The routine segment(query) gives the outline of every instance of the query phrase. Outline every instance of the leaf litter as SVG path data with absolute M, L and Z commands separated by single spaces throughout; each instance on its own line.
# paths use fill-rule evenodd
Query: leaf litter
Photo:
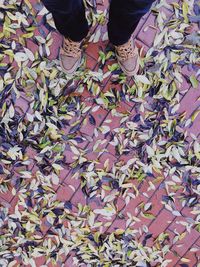
M 199 198 L 200 187 L 199 176 L 200 144 L 198 138 L 193 135 L 189 136 L 185 129 L 198 115 L 198 110 L 188 122 L 184 114 L 178 112 L 180 101 L 180 89 L 183 81 L 182 70 L 183 66 L 188 66 L 193 72 L 188 81 L 196 91 L 199 87 L 199 74 L 200 56 L 198 32 L 191 33 L 191 23 L 199 25 L 199 2 L 184 0 L 181 7 L 175 2 L 170 5 L 163 1 L 159 1 L 158 5 L 153 7 L 153 11 L 157 18 L 157 32 L 153 45 L 148 51 L 145 57 L 141 57 L 140 63 L 143 68 L 142 72 L 129 81 L 121 72 L 114 59 L 114 54 L 111 47 L 99 52 L 99 69 L 95 72 L 82 67 L 73 80 L 63 74 L 57 60 L 49 60 L 51 46 L 53 42 L 54 23 L 51 16 L 39 1 L 33 6 L 29 1 L 5 0 L 0 3 L 1 42 L 0 67 L 0 133 L 0 189 L 3 197 L 10 190 L 17 202 L 12 212 L 8 203 L 2 201 L 0 208 L 1 237 L 0 242 L 0 265 L 5 266 L 17 266 L 26 265 L 37 266 L 37 258 L 44 257 L 46 266 L 51 263 L 57 264 L 64 263 L 65 257 L 74 253 L 74 265 L 82 266 L 168 266 L 172 259 L 165 259 L 172 243 L 176 243 L 190 233 L 192 227 L 199 233 L 200 229 Z M 140 203 L 131 214 L 125 210 L 141 195 L 139 187 L 148 180 L 148 190 L 144 193 L 149 199 L 151 191 L 157 190 L 158 183 L 167 190 L 161 201 L 164 208 L 178 218 L 182 216 L 181 211 L 188 207 L 191 216 L 182 221 L 186 231 L 181 234 L 177 233 L 173 241 L 165 233 L 160 233 L 157 238 L 153 238 L 148 228 L 149 223 L 155 219 L 154 206 L 150 201 Z M 64 168 L 69 168 L 80 183 L 81 191 L 87 199 L 87 203 L 73 204 L 73 198 L 63 201 L 57 200 L 57 192 L 61 175 Z M 93 152 L 97 151 L 99 145 L 109 144 L 117 160 L 110 167 L 107 160 L 102 165 L 100 155 L 91 161 L 86 147 L 94 139 L 81 132 L 83 121 L 89 113 L 89 124 L 93 126 L 95 136 L 98 140 Z M 87 17 L 92 27 L 97 29 L 90 37 L 90 42 L 98 42 L 101 38 L 106 41 L 106 36 L 102 36 L 100 28 L 106 23 L 106 12 L 99 10 L 93 1 L 84 1 L 87 6 Z M 115 115 L 115 119 L 120 118 L 119 126 L 112 128 L 108 120 L 98 127 L 92 113 L 100 107 Z M 126 229 L 119 228 L 109 231 L 114 216 L 126 219 Z M 134 108 L 129 112 L 125 113 L 118 111 L 120 104 L 128 103 Z M 108 76 L 112 84 L 107 91 L 101 91 L 101 85 Z M 159 7 L 166 7 L 174 12 L 169 21 Z M 81 95 L 86 89 L 90 95 L 93 102 L 83 101 Z M 150 222 L 142 227 L 135 228 L 135 223 L 139 223 L 143 218 Z M 116 202 L 123 199 L 125 206 L 119 211 Z M 24 98 L 28 103 L 28 111 L 23 109 Z M 191 260 L 183 257 L 181 261 L 188 264 Z M 36 49 L 32 51 L 28 45 L 30 41 Z M 131 158 L 124 161 L 123 156 Z M 108 64 L 108 71 L 103 70 Z M 72 184 L 71 190 L 76 191 Z M 93 200 L 96 206 L 92 208 Z M 140 239 L 145 235 L 142 243 Z M 40 21 L 39 16 L 44 16 Z

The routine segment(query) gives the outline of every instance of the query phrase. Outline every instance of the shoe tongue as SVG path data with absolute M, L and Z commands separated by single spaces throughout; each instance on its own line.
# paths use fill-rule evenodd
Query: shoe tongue
M 72 40 L 66 39 L 64 40 L 63 49 L 67 56 L 76 57 L 78 57 L 80 55 L 81 51 L 80 47 L 80 43 L 71 41 Z
M 120 57 L 124 60 L 128 59 L 132 57 L 134 57 L 134 48 L 132 43 L 130 39 L 126 44 L 118 46 L 117 48 L 117 52 L 119 56 Z
M 130 58 L 134 57 L 134 52 L 131 48 L 131 50 L 129 49 L 125 50 L 127 49 L 122 49 L 124 50 L 118 51 L 117 52 L 119 56 L 120 57 L 124 60 L 126 60 Z

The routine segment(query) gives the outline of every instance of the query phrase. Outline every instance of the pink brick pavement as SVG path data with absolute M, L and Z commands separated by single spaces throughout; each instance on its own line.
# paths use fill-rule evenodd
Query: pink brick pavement
M 190 233 L 186 232 L 185 236 L 174 243 L 172 241 L 177 234 L 174 230 L 179 231 L 179 235 L 185 231 L 185 227 L 181 227 L 178 223 L 181 219 L 187 221 L 188 217 L 193 216 L 188 209 L 177 205 L 176 209 L 184 214 L 182 217 L 177 217 L 166 209 L 162 201 L 162 196 L 166 194 L 165 189 L 162 188 L 162 180 L 155 184 L 155 189 L 147 190 L 152 183 L 151 179 L 143 182 L 134 181 L 134 185 L 139 191 L 139 196 L 131 200 L 127 206 L 123 198 L 117 199 L 116 208 L 122 217 L 117 216 L 113 216 L 111 222 L 103 229 L 108 233 L 120 228 L 126 228 L 127 212 L 137 217 L 140 221 L 135 223 L 132 227 L 139 228 L 146 224 L 154 240 L 164 231 L 169 235 L 170 241 L 170 249 L 165 257 L 172 261 L 166 266 L 197 267 L 197 257 L 195 253 L 191 253 L 190 249 L 195 247 L 199 249 L 199 234 L 195 228 L 192 228 Z M 76 123 L 76 120 L 80 120 L 80 127 L 78 131 L 79 142 L 77 142 L 76 147 L 81 152 L 88 162 L 98 161 L 99 168 L 103 167 L 106 160 L 109 159 L 107 168 L 112 168 L 112 166 L 121 160 L 126 163 L 132 155 L 123 155 L 121 156 L 116 153 L 115 148 L 110 142 L 111 136 L 115 129 L 121 126 L 121 120 L 124 114 L 131 116 L 137 115 L 134 102 L 127 102 L 120 103 L 117 109 L 122 115 L 121 117 L 115 117 L 108 109 L 101 107 L 97 110 L 93 109 L 96 105 L 94 99 L 95 99 L 88 91 L 84 90 L 82 94 L 81 101 L 89 109 L 86 113 L 76 117 L 71 123 Z M 66 165 L 59 175 L 59 183 L 53 187 L 56 192 L 56 198 L 62 202 L 69 201 L 73 207 L 72 210 L 76 210 L 79 203 L 83 205 L 88 204 L 88 200 L 81 187 L 81 180 L 73 177 L 77 174 L 73 165 L 77 158 L 68 146 L 64 153 Z M 200 88 L 195 89 L 184 79 L 180 92 L 182 97 L 179 110 L 180 113 L 185 112 L 188 120 L 199 106 Z M 152 45 L 156 30 L 154 26 L 155 22 L 155 17 L 152 13 L 148 13 L 140 22 L 134 34 L 139 44 L 148 50 Z M 98 65 L 99 49 L 105 52 L 108 42 L 100 42 L 96 44 L 89 43 L 86 49 L 86 60 L 87 68 L 93 70 L 97 69 Z M 31 101 L 22 91 L 20 98 L 15 103 L 16 108 L 21 113 L 32 112 Z M 14 198 L 11 192 L 12 184 L 10 190 L 6 193 L 1 193 L 1 202 L 3 206 L 9 207 L 11 214 L 14 209 L 17 202 L 17 193 Z M 53 32 L 53 43 L 51 46 L 50 60 L 57 58 L 59 47 L 61 43 L 61 37 L 57 32 Z M 28 168 L 33 174 L 38 171 L 37 161 L 34 156 L 38 155 L 34 149 L 28 148 L 26 154 L 30 161 Z M 112 77 L 108 76 L 101 84 L 101 90 L 105 92 L 112 87 L 121 88 L 121 85 L 113 83 Z M 142 209 L 137 206 L 142 203 L 146 204 L 152 202 L 151 212 L 155 218 L 150 219 L 144 217 Z M 199 114 L 191 125 L 188 126 L 188 132 L 192 133 L 198 137 L 200 132 Z M 92 199 L 89 203 L 93 209 L 105 205 L 100 196 L 95 199 Z M 71 254 L 61 260 L 65 267 L 75 266 L 72 258 L 75 254 Z M 105 137 L 101 132 L 101 126 L 109 125 L 110 129 L 110 133 Z M 43 257 L 37 259 L 37 267 L 45 263 L 45 259 Z M 29 41 L 28 46 L 30 50 L 35 51 L 37 48 Z M 100 216 L 96 216 L 96 221 L 106 223 L 106 221 Z M 165 9 L 166 15 L 170 17 L 174 11 Z M 183 76 L 188 77 L 188 71 L 184 68 L 182 71 Z M 43 224 L 44 236 L 48 229 L 48 225 Z M 16 169 L 20 170 L 14 166 L 13 171 L 13 175 L 18 176 Z M 99 140 L 99 149 L 92 150 Z M 188 265 L 184 265 L 184 258 L 189 259 Z M 115 59 L 111 59 L 111 64 L 116 63 Z M 34 6 L 37 1 L 29 1 Z M 67 126 L 61 130 L 68 132 Z M 57 262 L 57 266 L 61 266 L 61 262 Z M 107 66 L 104 66 L 105 73 Z M 145 236 L 141 235 L 141 240 Z M 100 7 L 104 9 L 105 5 Z M 92 121 L 95 120 L 95 125 Z

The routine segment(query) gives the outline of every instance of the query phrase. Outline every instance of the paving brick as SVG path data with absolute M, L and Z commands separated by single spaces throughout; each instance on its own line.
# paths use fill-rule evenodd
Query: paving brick
M 160 210 L 162 210 L 163 206 L 162 199 L 163 195 L 165 195 L 166 191 L 163 189 L 159 189 L 157 188 L 154 195 L 150 198 L 150 200 L 147 199 L 147 204 L 148 202 L 152 203 L 152 207 L 150 211 L 149 212 L 155 216 L 157 216 Z
M 140 31 L 146 20 L 146 19 L 149 15 L 149 13 L 146 13 L 148 14 L 144 14 L 146 15 L 142 17 L 139 22 L 136 28 L 133 33 L 133 38 L 136 38 Z
M 66 261 L 64 265 L 65 267 L 69 267 L 74 266 L 73 257 L 71 257 L 73 256 L 69 257 Z
M 181 215 L 180 217 L 175 218 L 175 219 L 172 224 L 168 227 L 168 229 L 175 233 L 181 234 L 182 232 L 186 231 L 186 227 L 182 224 L 185 223 L 186 223 L 185 217 L 184 219 Z
M 83 192 L 80 186 L 76 191 L 72 197 L 71 201 L 73 205 L 77 207 L 79 203 L 83 206 L 87 205 L 87 200 L 86 196 Z
M 78 189 L 80 185 L 79 173 L 78 172 L 74 174 L 72 170 L 71 170 L 66 177 L 64 181 L 65 184 L 69 186 L 69 184 L 72 188 L 72 190 L 76 191 L 77 187 Z
M 95 70 L 97 63 L 97 61 L 92 57 L 88 55 L 86 55 L 86 68 L 90 70 Z
M 103 42 L 99 42 L 97 43 L 89 43 L 86 45 L 86 49 L 85 50 L 86 54 L 87 54 L 95 60 L 96 60 L 96 62 L 99 57 L 99 52 L 100 50 L 103 51 L 105 50 L 105 43 Z
M 189 81 L 190 77 L 195 74 L 194 67 L 193 69 L 194 65 L 188 64 L 190 65 L 184 65 L 186 66 L 182 67 L 182 72 L 184 75 L 185 76 L 186 76 L 188 81 Z M 198 75 L 197 79 L 199 80 L 200 77 Z
M 191 221 L 196 219 L 197 215 L 196 214 L 192 214 L 192 210 L 194 209 L 188 207 L 187 208 L 183 208 L 181 211 L 182 216 L 183 216 L 186 221 L 191 222 Z
M 118 161 L 116 157 L 115 158 L 112 154 L 105 152 L 100 156 L 99 160 L 99 164 L 97 164 L 97 168 L 101 169 L 102 168 L 106 169 L 106 170 L 110 171 L 117 161 Z
M 113 155 L 114 157 L 118 157 L 119 155 L 118 156 L 117 146 L 113 144 L 109 144 L 109 142 L 107 146 L 106 145 L 106 150 L 110 152 L 109 153 Z M 111 137 L 110 141 L 112 142 L 113 140 Z
M 112 225 L 115 218 L 115 215 L 114 215 L 110 217 L 106 217 L 102 215 L 97 215 L 99 216 L 95 219 L 96 223 L 99 222 L 97 223 L 101 223 L 101 225 L 99 229 L 100 233 L 105 233 L 107 231 L 108 227 Z
M 111 92 L 113 95 L 112 91 L 113 89 L 113 92 L 120 92 L 121 90 L 121 86 L 120 84 L 116 84 L 113 80 L 109 79 L 105 84 L 105 86 L 103 88 L 102 92 L 103 92 L 105 96 L 107 96 L 106 93 Z M 111 65 L 115 63 L 116 62 L 110 61 L 106 64 L 106 67 L 105 68 L 109 67 L 108 66 L 108 65 L 112 66 Z M 108 70 L 109 69 L 106 69 L 106 73 Z
M 141 58 L 144 58 L 149 49 L 149 48 L 146 44 L 141 41 L 137 39 L 136 38 L 135 43 L 139 50 L 139 54 Z
M 125 205 L 125 200 L 123 198 L 119 197 L 117 197 L 117 198 L 114 202 L 115 207 L 117 211 L 117 217 L 121 211 L 122 211 L 126 204 Z
M 198 115 L 195 119 L 191 126 L 187 129 L 188 134 L 192 134 L 191 133 L 196 136 L 198 136 L 199 132 L 200 134 L 199 124 L 200 114 L 198 114 Z M 200 106 L 200 101 L 198 101 L 198 111 Z M 194 104 L 197 105 L 197 102 Z M 194 115 L 195 110 L 193 113 Z
M 51 52 L 49 58 L 50 60 L 59 59 L 59 52 L 61 45 L 62 47 L 63 37 L 57 32 L 53 32 L 52 35 L 53 42 L 51 46 L 50 45 L 50 50 Z M 52 48 L 54 49 L 51 49 Z
M 9 213 L 10 214 L 14 214 L 15 213 L 15 209 L 16 205 L 20 204 L 19 203 L 19 193 L 17 193 L 12 199 L 10 202 Z M 19 211 L 23 210 L 22 206 L 19 206 Z
M 170 267 L 174 267 L 177 265 L 175 265 L 180 258 L 180 257 L 173 252 L 174 251 L 169 251 L 165 256 L 165 260 L 171 260 L 171 261 L 168 266 Z
M 161 233 L 165 231 L 168 227 L 174 218 L 174 216 L 168 211 L 164 209 L 162 209 L 160 213 L 156 216 L 156 220 L 155 218 L 152 223 L 149 227 L 149 232 L 153 234 L 153 236 L 157 236 Z
M 199 260 L 198 261 L 199 257 L 199 254 L 198 256 L 199 252 L 198 251 L 196 252 L 188 251 L 176 264 L 176 266 L 178 266 L 182 267 L 185 261 L 185 259 L 189 260 L 189 262 L 187 264 L 190 266 L 198 266 Z M 196 249 L 200 250 L 199 249 L 199 247 L 196 247 Z M 193 247 L 195 248 L 195 246 Z
M 155 16 L 151 14 L 146 21 L 137 37 L 140 40 L 149 47 L 151 47 L 153 43 L 154 38 L 157 32 L 157 30 L 155 26 Z
M 101 154 L 103 151 L 102 147 L 101 146 L 102 151 L 97 151 L 99 150 L 93 151 L 93 144 L 89 145 L 87 148 L 87 152 L 84 156 L 84 157 L 88 163 L 90 163 L 94 162 L 96 165 L 99 161 L 99 158 Z
M 65 179 L 69 173 L 71 169 L 68 167 L 64 166 L 64 169 L 60 171 L 60 173 L 58 175 L 59 179 L 59 183 L 62 183 Z
M 186 234 L 185 237 L 177 242 L 175 248 L 172 247 L 172 251 L 174 249 L 179 256 L 182 257 L 183 257 L 183 256 L 191 247 L 199 237 L 199 233 L 196 230 L 192 229 L 191 228 L 191 232 Z
M 35 260 L 36 267 L 37 266 L 41 266 L 45 264 L 46 262 L 46 258 L 42 256 L 41 257 L 37 257 Z M 31 266 L 30 264 L 29 267 Z
M 51 229 L 51 225 L 52 226 L 47 220 L 46 216 L 42 218 L 41 217 L 40 224 L 40 229 L 42 233 L 44 236 L 47 235 L 48 230 Z
M 10 208 L 11 204 L 7 201 L 1 197 L 0 198 L 0 206 L 2 206 L 6 208 Z
M 95 125 L 91 123 L 90 118 L 88 115 L 87 117 L 85 117 L 82 123 L 81 129 L 80 130 L 82 134 L 85 134 L 91 137 L 94 135 L 94 130 L 95 132 L 96 127 Z
M 200 97 L 200 93 L 199 90 L 191 88 L 190 89 L 187 93 L 186 93 L 181 101 L 179 111 L 181 113 L 186 111 L 186 118 L 192 117 L 191 116 L 192 114 L 197 107 L 199 107 L 200 103 L 200 100 L 197 99 Z M 192 106 L 191 104 L 192 102 Z
M 145 202 L 145 197 L 144 197 L 141 195 L 140 195 L 134 199 L 131 199 L 129 203 L 122 209 L 121 214 L 124 214 L 122 215 L 127 216 L 127 214 L 128 212 L 134 216 L 137 216 L 138 212 L 137 210 L 139 205 L 144 202 Z
M 29 103 L 24 99 L 21 97 L 17 99 L 16 100 L 14 106 L 15 110 L 19 112 L 19 113 L 24 115 L 24 113 L 25 115 L 29 107 Z
M 150 200 L 153 204 L 155 202 L 156 205 L 158 205 L 158 201 L 161 206 L 162 196 L 166 194 L 165 188 L 164 188 L 163 184 L 163 180 L 156 180 L 156 174 L 153 175 L 155 175 L 155 179 L 154 177 L 147 176 L 143 181 L 139 183 L 137 187 L 139 191 L 142 195 L 146 197 L 146 201 Z
M 68 166 L 76 160 L 77 156 L 77 155 L 74 154 L 69 145 L 67 145 L 65 151 L 63 153 L 64 159 L 64 163 Z
M 98 105 L 94 105 L 91 110 L 91 112 L 89 112 L 88 116 L 91 124 L 95 124 L 96 127 L 101 126 L 103 122 L 107 116 L 109 112 L 105 109 L 97 106 Z
M 56 195 L 56 199 L 63 202 L 68 201 L 70 200 L 74 193 L 74 191 L 69 185 L 65 184 L 61 184 L 57 191 Z
M 191 86 L 184 77 L 183 75 L 182 79 L 183 81 L 181 85 L 180 86 L 179 92 L 180 90 L 180 92 L 183 96 L 184 98 L 184 95 L 188 92 L 191 87 Z
M 35 41 L 31 39 L 27 39 L 26 41 L 26 45 L 28 49 L 32 51 L 32 52 L 34 55 L 37 51 L 38 53 L 38 45 L 34 42 Z
M 126 228 L 126 221 L 122 219 L 116 219 L 112 222 L 111 226 L 106 229 L 106 232 L 111 234 L 112 233 L 119 229 L 125 230 Z
M 7 202 L 11 202 L 11 201 L 14 197 L 14 195 L 12 193 L 13 187 L 10 187 L 8 191 L 4 192 L 1 192 L 1 195 L 2 199 L 3 199 Z

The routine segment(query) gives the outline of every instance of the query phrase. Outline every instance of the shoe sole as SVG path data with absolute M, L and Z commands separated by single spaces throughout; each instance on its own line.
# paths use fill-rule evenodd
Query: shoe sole
M 138 57 L 137 60 L 136 65 L 134 70 L 130 71 L 129 71 L 125 68 L 124 67 L 122 63 L 120 61 L 118 57 L 117 55 L 117 57 L 118 63 L 120 67 L 126 76 L 131 77 L 129 76 L 133 76 L 137 74 L 139 70 L 139 61 Z
M 136 65 L 134 70 L 130 71 L 126 69 L 123 65 L 124 64 L 120 61 L 120 57 L 117 54 L 116 52 L 116 54 L 117 60 L 119 65 L 121 69 L 124 73 L 125 75 L 129 77 L 132 76 L 136 75 L 138 72 L 140 68 L 139 61 L 139 53 L 138 48 L 135 44 L 135 46 L 134 50 L 136 50 L 136 55 L 137 59 L 136 60 Z M 133 40 L 132 41 L 133 43 Z
M 60 55 L 59 56 L 60 65 L 61 67 L 63 72 L 69 76 L 73 76 L 79 67 L 80 67 L 82 59 L 82 56 L 78 59 L 74 66 L 69 70 L 65 69 L 65 68 L 62 62 Z

